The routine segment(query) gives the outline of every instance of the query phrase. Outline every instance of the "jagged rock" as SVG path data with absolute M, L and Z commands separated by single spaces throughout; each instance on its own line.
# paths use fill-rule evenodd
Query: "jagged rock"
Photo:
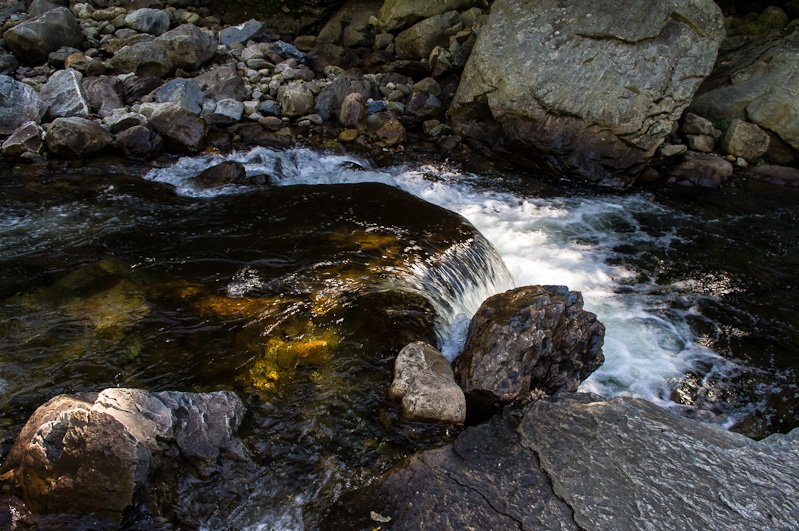
M 369 115 L 367 118 L 367 131 L 369 135 L 376 143 L 382 147 L 393 147 L 405 143 L 407 139 L 407 133 L 405 128 L 400 119 L 392 111 L 385 111 Z
M 177 78 L 167 82 L 159 88 L 155 95 L 157 101 L 161 103 L 173 103 L 186 110 L 194 114 L 200 114 L 204 98 L 203 93 L 199 85 L 194 79 L 181 78 Z
M 689 187 L 719 188 L 733 173 L 733 167 L 731 163 L 717 156 L 706 154 L 693 154 L 689 153 L 683 162 L 669 170 L 668 177 L 668 183 Z
M 147 76 L 142 77 L 134 75 L 125 79 L 122 84 L 122 90 L 123 100 L 126 105 L 131 105 L 140 100 L 144 96 L 149 94 L 159 88 L 164 84 L 164 80 L 159 77 Z
M 394 379 L 389 390 L 389 400 L 401 402 L 400 415 L 404 420 L 418 422 L 431 422 L 455 424 L 462 424 L 466 418 L 466 404 L 463 392 L 455 381 L 453 370 L 448 360 L 438 351 L 424 342 L 416 342 L 408 345 L 402 349 L 395 360 Z
M 282 113 L 280 106 L 275 102 L 271 100 L 267 100 L 258 108 L 258 112 L 266 117 L 280 117 Z M 280 123 L 282 124 L 282 120 Z
M 668 529 L 747 530 L 793 528 L 799 514 L 795 500 L 799 491 L 799 429 L 758 442 L 716 426 L 683 418 L 637 398 L 617 398 L 607 401 L 593 394 L 562 395 L 533 402 L 520 411 L 510 409 L 481 425 L 467 428 L 453 443 L 417 454 L 371 485 L 342 495 L 319 526 L 322 531 L 375 528 L 374 515 L 390 518 L 390 530 L 485 528 L 489 529 L 630 530 Z
M 208 132 L 208 126 L 204 119 L 172 103 L 160 104 L 150 117 L 150 124 L 157 133 L 176 149 L 192 152 L 198 151 L 204 147 L 206 136 Z
M 163 139 L 160 135 L 143 125 L 135 125 L 121 131 L 116 137 L 113 144 L 128 158 L 136 160 L 150 160 L 157 157 L 162 153 L 164 145 Z
M 482 28 L 450 108 L 450 117 L 455 128 L 481 149 L 496 156 L 536 164 L 567 177 L 612 186 L 629 186 L 668 134 L 688 104 L 702 79 L 709 75 L 724 33 L 720 8 L 710 0 L 670 0 L 654 3 L 645 0 L 601 1 L 580 0 L 564 4 L 555 0 L 531 3 L 521 0 L 498 0 L 493 3 L 487 25 Z
M 347 76 L 340 76 L 334 80 L 331 84 L 320 93 L 316 102 L 316 111 L 324 120 L 328 120 L 339 115 L 343 101 L 350 93 L 359 93 L 366 102 L 369 99 L 380 99 L 380 93 L 377 85 L 372 79 Z
M 551 395 L 560 390 L 575 391 L 581 382 L 603 363 L 602 347 L 605 329 L 593 313 L 583 310 L 583 299 L 579 292 L 570 292 L 566 286 L 529 286 L 508 291 L 489 298 L 481 305 L 470 324 L 465 347 L 454 363 L 457 380 L 466 394 L 468 405 L 478 416 L 498 405 L 524 401 L 532 391 L 541 391 Z
M 239 458 L 244 457 L 244 449 L 234 435 L 244 415 L 244 405 L 233 392 L 198 393 L 164 392 L 152 393 L 135 389 L 105 389 L 97 397 L 57 396 L 38 409 L 27 423 L 3 465 L 2 473 L 12 472 L 15 488 L 29 510 L 41 513 L 91 514 L 108 517 L 119 523 L 124 510 L 133 504 L 135 495 L 148 487 L 158 488 L 148 484 L 159 468 L 184 468 L 183 460 L 200 469 L 212 469 L 221 455 L 227 452 Z
M 287 86 L 281 86 L 278 99 L 283 114 L 289 117 L 297 117 L 306 115 L 312 113 L 315 108 L 315 99 L 312 93 L 304 84 L 298 83 L 294 83 Z
M 359 93 L 355 92 L 347 95 L 342 103 L 339 115 L 339 123 L 342 127 L 349 128 L 363 128 L 365 125 L 365 121 L 368 114 L 363 96 Z
M 82 84 L 85 94 L 92 110 L 93 110 L 102 117 L 110 116 L 114 110 L 125 108 L 121 93 L 121 85 L 119 81 L 116 77 L 104 76 L 98 77 L 87 77 L 83 79 Z
M 767 133 L 755 125 L 741 120 L 736 119 L 731 122 L 728 129 L 721 138 L 720 143 L 720 147 L 723 152 L 736 157 L 741 157 L 750 162 L 753 162 L 759 159 L 768 151 L 769 143 L 769 137 Z
M 230 46 L 235 43 L 245 43 L 251 40 L 256 40 L 266 35 L 265 23 L 252 19 L 236 26 L 230 26 L 225 28 L 219 32 L 219 41 L 221 45 Z
M 49 54 L 64 46 L 80 48 L 84 40 L 84 35 L 79 24 L 68 8 L 58 7 L 28 21 L 22 23 L 8 30 L 2 35 L 6 44 L 17 57 L 33 64 L 43 64 L 48 58 Z
M 46 113 L 47 107 L 33 88 L 26 84 L 21 83 L 8 76 L 0 75 L 0 135 L 8 135 L 12 133 L 24 123 L 29 121 L 40 122 Z
M 111 133 L 114 134 L 129 128 L 140 125 L 144 125 L 147 123 L 147 119 L 143 114 L 127 111 L 124 107 L 113 111 L 103 119 L 103 123 L 108 126 Z
M 247 97 L 247 90 L 243 80 L 237 73 L 235 64 L 225 64 L 216 67 L 194 78 L 202 90 L 205 96 L 214 100 L 219 101 L 225 99 L 234 99 L 238 101 L 244 101 Z
M 458 11 L 451 11 L 425 19 L 397 35 L 395 41 L 395 50 L 397 57 L 404 59 L 427 59 L 432 51 L 437 46 L 448 46 L 450 36 L 463 29 Z
M 214 127 L 222 127 L 235 124 L 241 120 L 244 109 L 244 104 L 234 99 L 223 99 L 216 103 L 213 111 L 204 116 L 209 126 Z
M 284 59 L 293 59 L 299 63 L 306 63 L 306 54 L 297 49 L 294 45 L 278 40 L 272 44 L 275 53 Z
M 232 184 L 245 185 L 249 183 L 244 166 L 241 163 L 233 161 L 226 161 L 208 168 L 195 177 L 190 180 L 195 185 L 202 188 L 214 188 Z
M 434 2 L 423 0 L 385 0 L 377 16 L 379 26 L 383 31 L 388 32 L 404 28 L 424 19 L 452 11 L 463 11 L 473 7 L 487 8 L 488 4 L 483 0 L 442 0 Z
M 72 69 L 56 71 L 38 93 L 40 97 L 48 106 L 47 116 L 51 118 L 78 116 L 85 117 L 89 115 L 91 111 L 87 97 L 82 86 L 82 74 Z
M 42 151 L 44 131 L 38 123 L 31 121 L 22 125 L 12 133 L 10 137 L 3 142 L 2 147 L 2 153 L 4 157 L 11 159 L 17 158 L 28 152 L 39 154 Z
M 152 35 L 159 36 L 166 32 L 169 28 L 170 22 L 168 14 L 162 10 L 147 8 L 142 8 L 128 13 L 124 18 L 125 27 L 130 28 L 140 33 L 147 33 Z
M 98 153 L 111 144 L 113 137 L 106 129 L 87 119 L 79 117 L 65 117 L 54 120 L 47 131 L 46 140 L 48 149 L 51 154 L 62 157 L 77 159 Z

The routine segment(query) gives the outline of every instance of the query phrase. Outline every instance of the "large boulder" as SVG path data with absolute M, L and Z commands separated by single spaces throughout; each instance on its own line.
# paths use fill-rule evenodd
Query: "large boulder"
M 795 26 L 789 31 L 771 31 L 744 46 L 719 53 L 717 65 L 712 74 L 701 86 L 697 95 L 690 107 L 692 111 L 713 121 L 731 121 L 736 119 L 749 121 L 768 131 L 772 132 L 795 150 L 799 150 L 799 33 Z
M 201 117 L 173 103 L 167 103 L 159 105 L 150 117 L 150 124 L 154 130 L 165 139 L 167 143 L 177 150 L 192 152 L 198 151 L 204 147 L 208 129 L 206 121 Z
M 252 19 L 241 24 L 227 27 L 219 31 L 219 40 L 220 44 L 227 46 L 237 43 L 245 43 L 251 40 L 260 38 L 265 36 L 265 23 Z
M 315 99 L 313 94 L 304 83 L 293 83 L 286 86 L 281 86 L 278 96 L 278 100 L 283 113 L 289 117 L 299 117 L 311 114 L 315 108 Z
M 54 155 L 62 157 L 75 159 L 82 158 L 98 153 L 110 145 L 113 139 L 112 134 L 98 124 L 81 117 L 65 117 L 54 120 L 47 131 L 46 141 L 49 152 Z
M 720 147 L 723 152 L 737 157 L 741 157 L 750 162 L 754 162 L 767 153 L 769 144 L 769 137 L 767 133 L 757 126 L 751 123 L 736 119 L 732 121 L 720 140 Z
M 40 97 L 48 106 L 47 116 L 51 119 L 74 116 L 87 117 L 91 112 L 90 105 L 82 85 L 82 74 L 72 69 L 56 71 L 38 93 Z
M 389 399 L 400 403 L 400 417 L 407 421 L 444 423 L 449 424 L 462 424 L 466 418 L 466 404 L 464 394 L 455 381 L 453 370 L 448 360 L 439 351 L 422 341 L 409 344 L 402 349 L 395 360 L 394 379 L 389 390 Z
M 316 111 L 325 121 L 339 116 L 342 104 L 347 95 L 358 92 L 363 98 L 365 102 L 371 99 L 380 99 L 380 94 L 378 86 L 372 79 L 349 76 L 339 76 L 328 86 L 320 93 L 316 100 Z
M 163 466 L 186 467 L 180 463 L 183 459 L 200 470 L 213 468 L 225 451 L 241 459 L 245 452 L 235 435 L 245 410 L 241 401 L 233 392 L 197 393 L 166 392 L 152 393 L 140 390 L 112 388 L 90 397 L 59 395 L 37 409 L 25 426 L 0 470 L 2 474 L 11 473 L 15 492 L 32 512 L 86 514 L 109 517 L 119 523 L 123 513 L 134 501 L 136 494 L 149 486 L 149 482 Z
M 463 11 L 473 7 L 486 8 L 489 4 L 484 0 L 440 0 L 433 2 L 426 0 L 385 0 L 377 16 L 379 28 L 386 32 L 402 29 L 422 20 L 451 11 Z
M 533 392 L 543 392 L 551 395 L 560 390 L 575 391 L 581 382 L 600 366 L 604 360 L 601 348 L 604 340 L 604 327 L 597 319 L 595 314 L 583 310 L 583 299 L 579 292 L 570 292 L 565 286 L 529 286 L 508 291 L 489 298 L 480 307 L 470 323 L 465 347 L 454 363 L 457 378 L 466 395 L 470 407 L 478 415 L 492 410 L 495 406 L 524 401 Z
M 215 67 L 209 71 L 199 75 L 194 78 L 202 90 L 204 95 L 209 98 L 218 101 L 225 99 L 234 99 L 238 101 L 243 101 L 248 97 L 248 92 L 243 79 L 238 75 L 235 64 L 228 63 Z
M 146 77 L 150 76 L 163 77 L 171 73 L 178 68 L 188 71 L 194 71 L 213 58 L 216 53 L 216 41 L 213 36 L 201 30 L 192 24 L 184 24 L 151 40 L 136 43 L 124 47 L 116 52 L 110 61 L 111 67 L 118 73 L 134 73 L 138 76 Z
M 613 186 L 630 185 L 667 135 L 692 98 L 700 82 L 711 72 L 724 32 L 721 11 L 712 0 L 668 0 L 654 3 L 646 0 L 581 0 L 565 3 L 555 0 L 545 0 L 533 3 L 522 0 L 496 0 L 468 62 L 450 110 L 452 124 L 480 148 L 496 155 L 538 165 L 567 177 Z
M 617 398 L 607 401 L 593 394 L 563 395 L 533 402 L 520 411 L 510 410 L 460 434 L 453 443 L 417 454 L 367 487 L 342 495 L 319 526 L 322 531 L 342 529 L 374 529 L 378 518 L 391 530 L 429 529 L 465 529 L 640 530 L 663 529 L 749 530 L 794 528 L 799 514 L 795 500 L 799 494 L 799 429 L 758 442 L 715 426 L 680 417 L 639 399 Z
M 29 121 L 40 122 L 46 113 L 47 106 L 39 97 L 38 93 L 31 86 L 19 82 L 8 76 L 0 75 L 0 135 L 9 135 L 24 123 Z
M 111 59 L 110 64 L 113 70 L 118 73 L 133 73 L 140 78 L 164 77 L 174 71 L 175 67 L 171 60 L 163 43 L 157 40 L 150 40 L 126 46 L 117 51 Z
M 49 54 L 64 46 L 80 48 L 84 40 L 84 35 L 80 26 L 70 10 L 64 7 L 59 7 L 45 12 L 41 15 L 7 30 L 3 35 L 5 43 L 17 57 L 31 63 L 41 64 L 47 61 Z

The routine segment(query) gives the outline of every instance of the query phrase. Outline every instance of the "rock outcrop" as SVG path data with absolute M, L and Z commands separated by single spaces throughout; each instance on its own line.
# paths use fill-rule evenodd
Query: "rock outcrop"
M 562 175 L 604 185 L 626 186 L 632 183 L 690 102 L 700 82 L 711 72 L 724 32 L 721 10 L 711 1 L 672 0 L 654 3 L 643 0 L 559 2 L 550 0 L 533 4 L 519 0 L 498 0 L 493 3 L 489 20 L 478 38 L 451 107 L 450 116 L 455 128 L 489 153 L 535 163 Z
M 520 410 L 507 410 L 484 424 L 466 429 L 452 444 L 419 453 L 369 486 L 343 495 L 319 527 L 323 530 L 344 529 L 374 529 L 378 519 L 386 530 L 437 529 L 489 529 L 628 530 L 667 529 L 748 530 L 793 528 L 799 516 L 799 429 L 758 442 L 715 426 L 680 417 L 640 399 L 618 398 L 607 401 L 593 394 L 562 395 L 533 402 Z
M 531 392 L 553 394 L 560 390 L 575 392 L 579 384 L 603 363 L 602 347 L 605 329 L 593 313 L 583 310 L 583 299 L 579 292 L 570 292 L 565 286 L 532 286 L 511 290 L 487 299 L 480 307 L 471 321 L 464 350 L 454 361 L 456 376 L 466 395 L 470 415 L 482 416 L 497 406 L 525 401 Z

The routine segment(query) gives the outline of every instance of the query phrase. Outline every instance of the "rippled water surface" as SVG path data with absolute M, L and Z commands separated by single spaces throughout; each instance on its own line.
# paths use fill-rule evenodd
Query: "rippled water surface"
M 631 394 L 757 437 L 796 427 L 799 380 L 799 306 L 793 297 L 799 274 L 798 191 L 742 181 L 721 191 L 702 194 L 648 193 L 608 194 L 499 173 L 471 174 L 443 164 L 374 169 L 358 158 L 298 150 L 280 152 L 260 148 L 223 157 L 244 163 L 249 175 L 267 173 L 277 186 L 200 189 L 190 179 L 223 156 L 183 158 L 161 168 L 84 169 L 60 174 L 8 172 L 0 199 L 0 405 L 4 453 L 31 411 L 57 393 L 96 390 L 115 385 L 184 390 L 234 389 L 250 408 L 244 432 L 257 457 L 254 467 L 244 467 L 217 483 L 198 484 L 184 494 L 195 525 L 210 529 L 312 529 L 318 515 L 341 491 L 363 484 L 409 453 L 448 436 L 446 429 L 401 424 L 385 398 L 396 352 L 409 341 L 422 339 L 436 343 L 450 359 L 461 349 L 469 317 L 485 297 L 514 285 L 563 284 L 583 292 L 587 306 L 606 325 L 605 364 L 582 387 L 606 396 Z

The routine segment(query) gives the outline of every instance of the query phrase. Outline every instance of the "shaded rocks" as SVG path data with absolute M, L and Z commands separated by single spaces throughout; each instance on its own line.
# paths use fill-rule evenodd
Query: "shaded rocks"
M 283 113 L 289 117 L 295 117 L 304 116 L 313 113 L 315 108 L 315 99 L 313 93 L 303 84 L 297 83 L 293 83 L 286 86 L 281 86 L 278 98 L 279 103 Z
M 216 42 L 213 36 L 201 30 L 192 24 L 184 24 L 172 30 L 168 31 L 155 39 L 141 42 L 126 46 L 116 52 L 110 62 L 113 69 L 118 73 L 134 73 L 139 76 L 148 76 L 163 77 L 173 72 L 178 68 L 188 71 L 196 70 L 216 55 Z
M 213 68 L 207 72 L 200 75 L 194 78 L 202 90 L 203 94 L 207 97 L 217 101 L 228 98 L 240 101 L 244 101 L 247 96 L 247 90 L 244 81 L 237 73 L 235 65 L 231 64 L 225 64 Z
M 69 117 L 73 116 L 86 117 L 90 114 L 91 109 L 82 85 L 82 74 L 72 69 L 65 69 L 53 74 L 39 92 L 39 96 L 48 106 L 47 116 L 52 119 L 60 117 Z
M 245 43 L 251 40 L 255 40 L 265 35 L 265 23 L 252 19 L 235 26 L 230 26 L 225 28 L 219 32 L 219 43 L 225 46 L 230 46 L 235 43 Z
M 116 110 L 124 108 L 125 105 L 121 93 L 121 84 L 117 78 L 108 76 L 101 76 L 97 77 L 87 77 L 83 79 L 81 84 L 83 88 L 88 101 L 92 110 L 102 117 L 110 116 Z
M 389 400 L 401 402 L 400 411 L 401 418 L 408 421 L 462 424 L 466 418 L 466 404 L 464 394 L 455 381 L 453 370 L 448 360 L 438 351 L 424 342 L 416 342 L 408 345 L 402 349 L 395 360 L 394 379 L 389 390 Z
M 631 184 L 689 104 L 701 80 L 710 73 L 724 34 L 721 12 L 713 1 L 671 0 L 654 4 L 641 0 L 628 0 L 610 5 L 582 0 L 564 5 L 554 0 L 531 4 L 518 0 L 499 0 L 493 3 L 489 20 L 479 35 L 449 112 L 455 128 L 482 149 L 497 156 L 511 157 L 541 166 L 565 176 L 611 186 L 626 186 Z
M 407 59 L 426 59 L 436 46 L 446 46 L 449 42 L 449 37 L 463 29 L 463 25 L 460 21 L 460 14 L 456 11 L 451 11 L 446 13 L 427 18 L 397 35 L 395 41 L 395 49 L 397 57 Z
M 48 58 L 49 54 L 64 46 L 76 48 L 80 47 L 84 40 L 84 35 L 80 26 L 70 10 L 64 7 L 60 7 L 47 11 L 31 20 L 24 22 L 8 30 L 3 35 L 3 39 L 11 51 L 19 58 L 34 64 L 43 64 Z
M 119 523 L 123 513 L 147 487 L 157 490 L 158 485 L 149 484 L 151 479 L 158 481 L 158 470 L 186 468 L 180 461 L 186 460 L 201 473 L 210 471 L 223 453 L 242 458 L 245 451 L 234 435 L 244 415 L 244 406 L 233 392 L 219 392 L 202 394 L 173 392 L 150 393 L 139 389 L 106 389 L 98 395 L 84 397 L 59 395 L 37 409 L 23 429 L 0 471 L 11 479 L 15 492 L 32 512 L 87 514 L 108 517 Z
M 47 130 L 46 140 L 48 149 L 51 154 L 65 158 L 77 159 L 86 157 L 100 152 L 110 145 L 113 140 L 112 134 L 98 124 L 81 117 L 65 117 L 54 120 Z
M 44 130 L 35 122 L 31 121 L 24 124 L 12 133 L 2 144 L 2 152 L 3 156 L 10 159 L 14 159 L 20 157 L 27 152 L 35 154 L 40 154 L 43 147 Z
M 732 121 L 720 140 L 720 147 L 723 152 L 736 157 L 741 157 L 749 162 L 753 162 L 765 155 L 768 150 L 770 140 L 768 134 L 757 126 L 753 124 L 737 119 Z
M 385 33 L 407 27 L 424 19 L 452 11 L 462 11 L 473 7 L 488 8 L 488 3 L 482 0 L 445 0 L 434 2 L 419 0 L 385 0 L 377 16 L 379 26 Z
M 141 33 L 147 33 L 155 36 L 159 36 L 166 32 L 169 28 L 170 22 L 168 14 L 162 10 L 147 8 L 142 8 L 128 13 L 124 18 L 124 26 Z
M 362 95 L 356 92 L 347 95 L 342 103 L 339 115 L 339 123 L 342 127 L 349 128 L 363 128 L 368 114 L 366 105 Z
M 369 115 L 366 122 L 368 135 L 374 140 L 376 144 L 382 147 L 391 147 L 403 144 L 407 141 L 407 132 L 399 117 L 392 112 L 388 111 L 384 111 Z
M 764 165 L 747 169 L 747 175 L 756 179 L 775 184 L 795 186 L 799 186 L 799 169 L 791 167 L 772 165 Z
M 29 121 L 40 122 L 46 113 L 47 106 L 40 98 L 37 92 L 31 86 L 19 82 L 8 76 L 0 75 L 0 134 L 9 135 L 24 123 Z
M 732 164 L 723 158 L 709 154 L 687 153 L 682 162 L 670 168 L 667 179 L 668 183 L 680 186 L 710 188 L 717 188 L 732 176 L 734 169 Z
M 371 98 L 377 99 L 381 96 L 377 85 L 373 80 L 365 78 L 348 76 L 338 76 L 333 82 L 320 93 L 316 101 L 316 111 L 324 120 L 328 120 L 339 115 L 343 101 L 350 94 L 358 92 L 366 102 Z
M 195 177 L 191 179 L 192 183 L 197 186 L 203 188 L 212 188 L 219 187 L 231 184 L 246 185 L 248 182 L 245 168 L 241 163 L 233 161 L 226 161 L 214 166 L 208 168 Z
M 150 124 L 154 131 L 163 137 L 169 146 L 180 151 L 196 152 L 204 147 L 209 127 L 203 118 L 173 103 L 165 103 L 158 106 L 150 117 Z
M 143 125 L 135 125 L 121 131 L 114 140 L 114 144 L 119 151 L 125 156 L 131 159 L 138 160 L 150 160 L 155 158 L 162 153 L 164 146 L 164 140 L 160 135 Z
M 530 392 L 541 392 L 551 395 L 560 390 L 575 392 L 581 382 L 600 366 L 604 360 L 601 348 L 604 340 L 604 327 L 593 314 L 584 310 L 581 293 L 571 292 L 565 286 L 530 286 L 512 290 L 493 296 L 484 302 L 471 321 L 464 350 L 455 360 L 454 365 L 457 379 L 466 395 L 471 414 L 482 416 L 499 405 L 521 402 L 529 398 Z
M 235 124 L 241 120 L 244 112 L 244 103 L 236 100 L 227 98 L 229 99 L 223 99 L 213 104 L 213 110 L 203 113 L 203 116 L 210 127 L 223 127 Z
M 199 85 L 194 79 L 177 78 L 167 82 L 159 88 L 155 95 L 157 101 L 161 103 L 173 103 L 182 108 L 194 114 L 200 114 L 202 108 L 204 97 L 203 93 Z

